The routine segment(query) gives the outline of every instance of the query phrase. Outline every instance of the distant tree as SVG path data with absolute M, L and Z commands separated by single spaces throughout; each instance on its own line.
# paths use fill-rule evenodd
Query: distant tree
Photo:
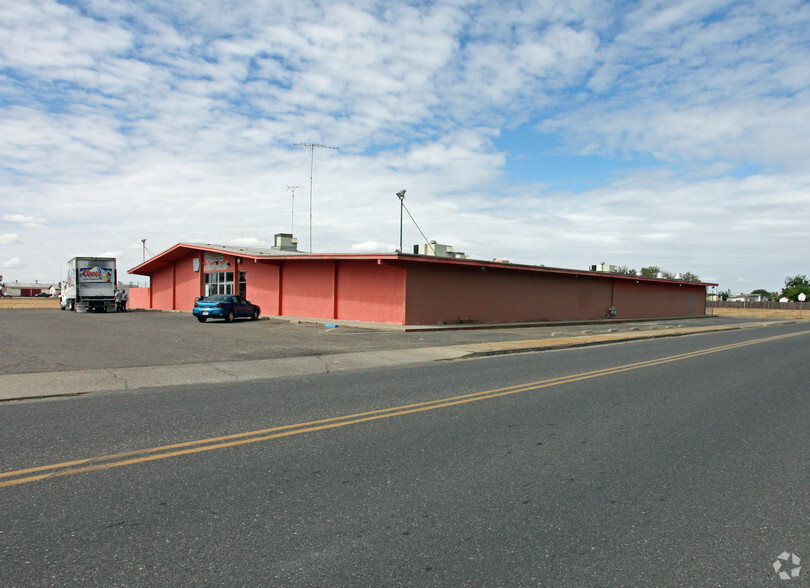
M 790 300 L 797 301 L 799 294 L 803 293 L 810 298 L 810 282 L 804 274 L 785 278 L 785 287 L 782 289 L 781 296 L 788 298 Z
M 625 275 L 629 275 L 633 276 L 637 275 L 637 274 L 636 270 L 625 265 L 619 267 L 617 271 L 617 273 Z
M 645 277 L 655 278 L 660 273 L 663 278 L 671 280 L 675 279 L 675 274 L 669 271 L 663 270 L 658 266 L 649 266 L 647 267 L 642 267 L 638 275 Z M 680 279 L 687 281 L 699 282 L 700 280 L 699 276 L 690 272 L 686 272 Z
M 768 301 L 776 299 L 778 296 L 778 294 L 774 292 L 770 292 L 764 289 L 758 289 L 750 291 L 752 295 L 759 295 Z
M 718 298 L 723 301 L 727 301 L 728 299 L 732 294 L 729 288 L 728 290 L 718 292 Z
M 662 270 L 657 266 L 650 266 L 646 267 L 642 267 L 639 274 L 643 277 L 657 277 L 657 274 Z

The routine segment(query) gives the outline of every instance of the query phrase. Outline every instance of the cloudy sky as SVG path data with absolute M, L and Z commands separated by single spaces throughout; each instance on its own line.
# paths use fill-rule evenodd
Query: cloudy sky
M 73 255 L 115 255 L 124 271 L 141 262 L 144 246 L 156 254 L 182 241 L 268 246 L 276 233 L 293 231 L 305 252 L 391 252 L 399 245 L 399 189 L 407 189 L 405 204 L 428 239 L 451 245 L 474 258 L 582 269 L 601 262 L 634 267 L 656 265 L 673 273 L 690 271 L 735 293 L 760 288 L 779 291 L 787 275 L 810 274 L 810 3 L 790 0 L 543 0 L 351 1 L 271 0 L 0 0 L 0 271 L 8 281 L 59 281 Z M 403 234 L 406 252 L 423 237 L 406 214 Z M 313 160 L 311 224 L 309 210 L 311 156 Z M 307 149 L 300 142 L 338 147 Z

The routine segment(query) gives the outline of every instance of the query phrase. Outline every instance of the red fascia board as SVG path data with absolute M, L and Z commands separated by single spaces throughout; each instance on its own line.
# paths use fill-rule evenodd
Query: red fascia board
M 128 273 L 139 275 L 150 275 L 165 265 L 169 263 L 185 257 L 190 253 L 204 251 L 220 253 L 237 256 L 242 258 L 258 260 L 267 259 L 266 256 L 257 255 L 218 248 L 215 246 L 203 246 L 180 243 L 167 250 L 147 260 L 141 264 L 129 270 Z
M 614 273 L 579 270 L 509 263 L 484 261 L 468 259 L 450 259 L 430 256 L 412 255 L 403 254 L 398 256 L 394 255 L 390 258 L 400 262 L 434 263 L 443 264 L 449 264 L 461 266 L 468 266 L 498 270 L 510 270 L 527 271 L 550 274 L 617 279 L 651 283 L 662 283 L 692 285 L 715 286 L 719 284 L 702 282 L 693 282 L 682 280 L 672 280 Z

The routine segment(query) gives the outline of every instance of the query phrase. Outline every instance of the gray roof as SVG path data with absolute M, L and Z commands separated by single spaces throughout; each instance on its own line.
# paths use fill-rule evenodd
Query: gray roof
M 207 243 L 191 242 L 184 242 L 183 245 L 201 248 L 208 248 L 231 252 L 231 253 L 258 256 L 292 255 L 299 254 L 303 255 L 306 253 L 290 248 L 279 248 L 275 247 L 267 248 L 258 248 L 239 246 L 233 246 Z
M 6 288 L 16 289 L 20 288 L 31 289 L 49 289 L 52 285 L 58 288 L 60 283 L 56 282 L 53 283 L 49 282 L 39 282 L 35 283 L 25 282 L 19 282 L 3 281 Z

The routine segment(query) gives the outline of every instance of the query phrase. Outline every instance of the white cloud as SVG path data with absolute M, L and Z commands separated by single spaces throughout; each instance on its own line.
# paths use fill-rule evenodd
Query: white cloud
M 34 217 L 17 214 L 5 214 L 3 217 L 3 221 L 20 224 L 21 225 L 28 228 L 40 228 L 44 227 L 46 221 Z
M 23 261 L 18 257 L 13 257 L 13 258 L 0 262 L 0 267 L 8 269 L 12 269 L 16 268 L 23 267 Z
M 361 243 L 355 243 L 351 245 L 350 250 L 353 253 L 391 253 L 399 247 L 395 245 L 381 243 L 374 241 L 368 241 Z
M 702 165 L 719 159 L 733 166 L 756 163 L 770 167 L 803 169 L 806 160 L 810 118 L 810 66 L 810 49 L 806 42 L 806 27 L 810 20 L 810 5 L 799 3 L 787 10 L 772 11 L 767 3 L 706 2 L 691 0 L 672 3 L 646 2 L 626 17 L 629 25 L 600 49 L 600 62 L 587 83 L 594 96 L 586 96 L 571 108 L 540 123 L 542 131 L 561 133 L 573 149 L 608 154 L 644 152 L 662 160 Z
M 5 234 L 0 234 L 0 245 L 7 245 L 18 244 L 23 242 L 19 235 L 15 233 L 9 233 Z

